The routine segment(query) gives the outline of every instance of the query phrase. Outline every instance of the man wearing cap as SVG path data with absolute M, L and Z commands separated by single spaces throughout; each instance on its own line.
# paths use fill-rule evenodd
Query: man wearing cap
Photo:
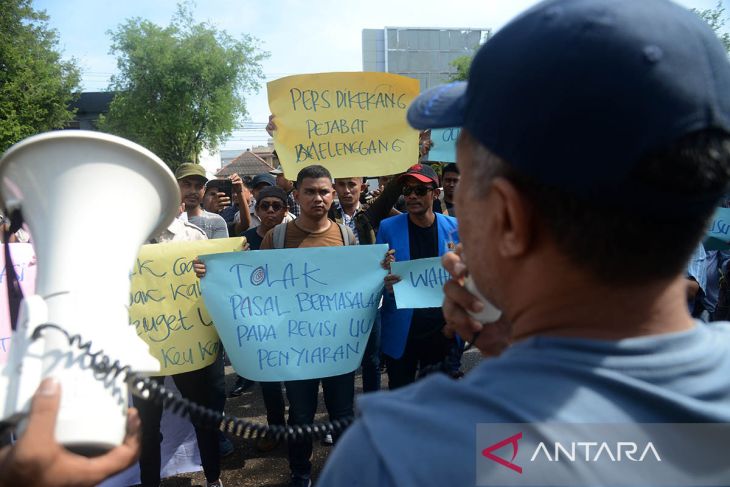
M 387 243 L 398 262 L 440 256 L 452 249 L 456 239 L 456 219 L 433 212 L 433 203 L 438 197 L 438 176 L 430 166 L 423 164 L 415 164 L 401 178 L 407 213 L 382 220 L 377 236 L 377 243 Z M 381 337 L 382 351 L 386 355 L 389 389 L 395 389 L 413 382 L 419 369 L 443 362 L 454 342 L 453 338 L 448 338 L 440 332 L 446 323 L 441 308 L 397 309 L 391 286 L 400 280 L 399 276 L 389 274 L 386 278 L 387 289 L 383 300 Z
M 202 208 L 202 203 L 205 190 L 205 185 L 208 180 L 204 169 L 201 165 L 193 163 L 184 163 L 179 165 L 175 173 L 175 176 L 178 182 L 182 197 L 182 201 L 185 205 L 188 221 L 203 230 L 209 239 L 218 238 L 228 238 L 228 229 L 225 221 L 221 216 L 207 211 Z
M 260 225 L 261 221 L 256 214 L 255 205 L 258 200 L 258 195 L 261 190 L 266 187 L 272 187 L 276 185 L 276 179 L 270 174 L 265 173 L 254 176 L 251 185 L 253 198 L 252 205 L 249 210 L 251 221 L 248 229 L 254 228 Z
M 663 485 L 727 485 L 726 448 L 707 449 L 711 437 L 696 438 L 696 423 L 730 423 L 730 324 L 694 322 L 687 310 L 684 269 L 730 179 L 730 64 L 713 31 L 696 14 L 665 0 L 552 0 L 538 4 L 506 25 L 479 50 L 472 64 L 468 84 L 451 84 L 426 91 L 409 107 L 408 120 L 415 128 L 463 127 L 457 146 L 457 160 L 462 176 L 456 195 L 463 249 L 442 259 L 453 278 L 445 286 L 444 312 L 449 326 L 485 353 L 502 355 L 481 363 L 458 382 L 436 375 L 388 395 L 363 396 L 358 403 L 361 418 L 350 427 L 330 457 L 317 485 L 586 485 L 590 484 Z M 594 432 L 620 431 L 622 436 L 611 440 L 632 442 L 644 451 L 653 438 L 657 456 L 586 463 L 583 452 L 575 461 L 548 462 L 543 454 L 533 458 L 536 439 L 546 424 L 569 425 L 563 443 L 601 441 Z M 503 320 L 485 325 L 470 316 L 485 308 L 476 291 L 503 311 Z M 686 423 L 672 441 L 657 435 L 663 425 L 671 431 Z M 550 450 L 560 438 L 546 430 L 544 440 Z

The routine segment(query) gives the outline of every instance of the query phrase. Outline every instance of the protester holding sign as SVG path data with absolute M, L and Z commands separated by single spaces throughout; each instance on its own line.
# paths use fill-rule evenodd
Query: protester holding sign
M 405 122 L 405 111 L 409 102 L 418 94 L 419 84 L 415 79 L 388 73 L 354 72 L 350 73 L 321 73 L 284 77 L 267 84 L 269 104 L 272 114 L 277 117 L 277 128 L 274 138 L 274 143 L 285 172 L 291 174 L 310 164 L 322 164 L 337 178 L 355 176 L 391 174 L 400 172 L 418 160 L 418 134 Z
M 211 364 L 198 369 L 172 375 L 175 384 L 183 397 L 203 406 L 219 411 L 224 408 L 220 398 L 225 397 L 224 368 L 222 357 L 218 354 L 216 345 L 215 350 L 217 356 Z M 157 487 L 160 483 L 161 454 L 160 449 L 161 440 L 160 423 L 162 412 L 162 405 L 134 396 L 133 403 L 138 410 L 142 425 L 141 455 L 139 460 L 141 484 L 145 487 Z M 221 487 L 220 476 L 220 448 L 218 431 L 202 425 L 194 424 L 202 464 L 208 487 Z M 152 243 L 207 240 L 205 233 L 194 225 L 175 219 L 162 234 L 152 239 Z M 162 385 L 165 377 L 151 377 L 150 379 Z M 151 272 L 155 272 L 150 267 L 146 267 Z M 145 265 L 149 266 L 150 262 L 146 260 Z M 152 294 L 157 300 L 161 298 Z
M 328 212 L 335 196 L 330 172 L 322 166 L 307 166 L 298 173 L 294 195 L 300 206 L 300 215 L 291 223 L 283 223 L 268 232 L 261 245 L 261 249 L 337 246 L 355 243 L 353 234 L 347 227 L 339 225 L 328 219 Z M 354 388 L 354 372 L 320 379 L 289 381 L 285 383 L 289 407 L 289 425 L 312 424 L 317 407 L 317 393 L 321 381 L 323 389 L 330 421 L 353 416 Z M 311 485 L 311 467 L 312 441 L 310 437 L 299 441 L 289 441 L 289 461 L 291 472 L 291 485 L 294 487 Z M 284 233 L 280 238 L 277 231 Z
M 445 254 L 443 261 L 453 278 L 445 286 L 444 312 L 449 326 L 486 353 L 503 353 L 471 370 L 463 380 L 452 381 L 436 376 L 390 394 L 361 397 L 357 409 L 362 413 L 330 456 L 318 483 L 321 487 L 348 485 L 582 485 L 602 481 L 624 485 L 726 485 L 729 473 L 723 432 L 714 442 L 709 431 L 723 430 L 730 419 L 730 324 L 704 324 L 691 318 L 686 307 L 685 266 L 730 178 L 730 63 L 716 35 L 695 13 L 666 0 L 548 0 L 537 5 L 510 22 L 479 49 L 471 65 L 469 81 L 438 87 L 423 94 L 409 109 L 409 121 L 417 128 L 463 126 L 456 150 L 462 179 L 456 192 L 463 252 Z M 660 453 L 630 459 L 589 455 L 546 457 L 538 452 L 538 443 L 551 449 L 571 444 L 613 447 L 630 444 L 639 452 L 650 444 Z M 466 288 L 471 285 L 503 312 L 503 322 L 482 324 L 471 317 L 486 305 Z
M 433 212 L 433 203 L 438 197 L 438 176 L 430 166 L 422 164 L 413 165 L 400 179 L 403 183 L 403 192 L 408 213 L 386 219 L 381 223 L 377 239 L 377 243 L 387 243 L 395 253 L 395 259 L 401 261 L 439 256 L 452 249 L 457 240 L 455 218 Z M 382 312 L 382 349 L 386 356 L 389 385 L 390 389 L 395 389 L 413 382 L 419 369 L 442 362 L 455 345 L 453 340 L 444 336 L 441 332 L 445 322 L 441 308 L 407 309 L 397 309 L 391 286 L 400 280 L 400 276 L 392 274 L 385 279 L 390 291 L 385 294 Z

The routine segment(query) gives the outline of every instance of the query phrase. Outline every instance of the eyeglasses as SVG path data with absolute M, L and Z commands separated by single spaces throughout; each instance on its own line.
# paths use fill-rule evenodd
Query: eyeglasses
M 271 208 L 276 212 L 277 212 L 283 209 L 284 207 L 281 203 L 275 202 L 272 203 L 264 201 L 264 202 L 259 203 L 259 209 L 260 207 L 263 211 L 267 211 Z
M 408 196 L 414 192 L 418 196 L 425 196 L 428 192 L 433 190 L 433 188 L 429 186 L 421 185 L 414 186 L 403 186 L 402 191 L 403 196 Z

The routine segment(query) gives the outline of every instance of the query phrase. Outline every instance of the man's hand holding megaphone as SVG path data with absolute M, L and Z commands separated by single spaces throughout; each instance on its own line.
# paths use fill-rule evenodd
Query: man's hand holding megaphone
M 140 449 L 140 420 L 134 407 L 128 410 L 126 435 L 122 444 L 101 456 L 90 458 L 72 453 L 55 441 L 54 432 L 61 397 L 60 384 L 52 379 L 46 379 L 40 385 L 33 399 L 26 430 L 17 443 L 0 450 L 0 487 L 23 485 L 42 487 L 69 486 L 95 486 L 105 479 L 130 466 L 138 458 Z

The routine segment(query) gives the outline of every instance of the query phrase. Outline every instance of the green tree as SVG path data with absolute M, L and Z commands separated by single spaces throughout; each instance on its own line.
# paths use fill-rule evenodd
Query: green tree
M 57 46 L 57 32 L 48 26 L 48 18 L 44 11 L 37 11 L 32 8 L 30 0 L 0 0 L 0 77 L 0 153 L 24 138 L 42 132 L 63 127 L 75 114 L 67 107 L 78 96 L 79 72 L 74 60 L 62 61 Z
M 713 29 L 724 46 L 727 52 L 730 53 L 730 33 L 722 31 L 728 19 L 725 14 L 725 9 L 721 0 L 718 0 L 715 8 L 702 10 L 694 9 L 690 9 L 707 22 L 709 26 Z
M 205 23 L 194 23 L 189 6 L 179 4 L 170 26 L 162 27 L 141 18 L 130 19 L 110 33 L 112 38 L 111 52 L 117 55 L 118 74 L 112 77 L 110 88 L 117 93 L 110 106 L 108 114 L 100 119 L 100 129 L 126 137 L 148 148 L 164 160 L 173 170 L 182 162 L 197 161 L 202 148 L 214 150 L 246 114 L 245 94 L 258 88 L 263 75 L 260 63 L 269 54 L 259 50 L 256 39 L 246 35 L 237 40 Z
M 456 72 L 449 76 L 450 81 L 467 81 L 469 76 L 469 71 L 472 60 L 474 55 L 464 55 L 456 58 L 448 64 L 455 68 Z

